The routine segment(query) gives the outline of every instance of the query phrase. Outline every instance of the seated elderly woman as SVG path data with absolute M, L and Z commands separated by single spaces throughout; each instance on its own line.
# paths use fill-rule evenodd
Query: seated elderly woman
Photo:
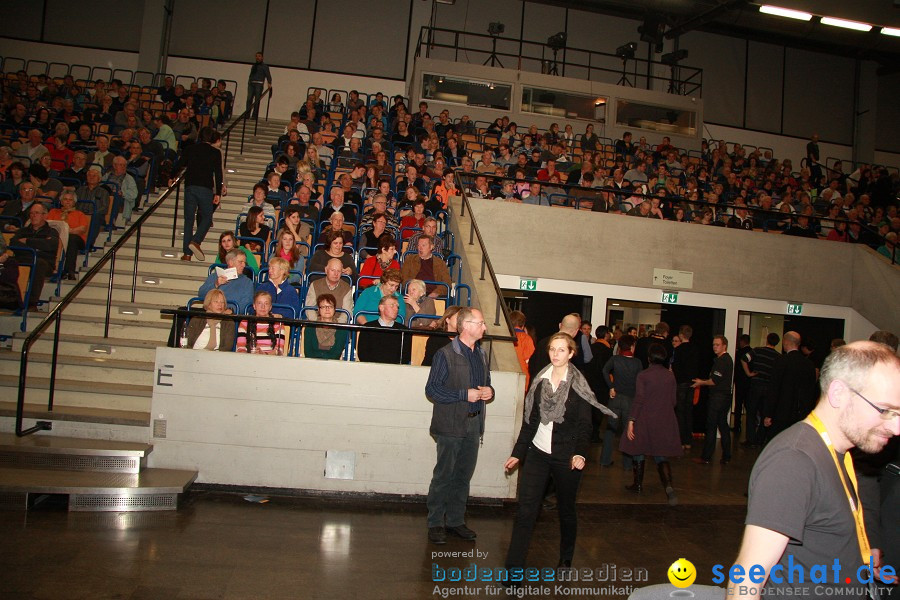
M 345 216 L 340 212 L 334 212 L 329 217 L 329 224 L 323 228 L 317 241 L 317 243 L 326 243 L 326 236 L 332 231 L 336 231 L 341 232 L 344 244 L 352 244 L 353 240 L 353 235 L 351 232 L 344 229 Z
M 279 322 L 270 322 L 242 320 L 238 328 L 236 350 L 240 353 L 249 353 L 282 356 L 285 352 L 284 325 Z M 253 315 L 261 317 L 280 317 L 281 315 L 271 313 L 272 303 L 272 296 L 267 291 L 257 291 L 253 297 Z
M 304 331 L 304 354 L 305 358 L 339 359 L 346 347 L 349 331 L 320 326 L 312 327 L 307 326 Z M 316 321 L 323 323 L 336 323 L 336 298 L 331 294 L 326 293 L 318 296 L 317 301 L 318 315 Z
M 388 269 L 381 275 L 379 284 L 366 288 L 359 296 L 355 303 L 353 312 L 356 323 L 363 324 L 375 317 L 373 313 L 378 313 L 379 302 L 383 296 L 393 296 L 397 299 L 399 308 L 396 321 L 401 324 L 405 324 L 406 307 L 400 296 L 399 291 L 402 280 L 399 270 L 395 269 Z M 359 314 L 363 312 L 371 313 L 367 315 Z
M 285 259 L 276 256 L 270 259 L 268 266 L 268 279 L 258 286 L 257 291 L 264 291 L 269 293 L 274 304 L 289 306 L 294 309 L 294 315 L 298 318 L 300 317 L 301 305 L 299 295 L 296 288 L 290 284 L 288 279 L 289 269 L 289 264 Z M 288 237 L 291 237 L 288 232 Z
M 378 240 L 378 253 L 368 257 L 363 264 L 360 270 L 360 279 L 358 285 L 360 289 L 365 289 L 377 282 L 373 279 L 363 279 L 362 276 L 371 277 L 380 277 L 387 269 L 397 269 L 399 272 L 400 266 L 396 258 L 397 251 L 395 239 L 389 233 L 385 233 Z
M 234 348 L 235 338 L 235 322 L 228 320 L 223 320 L 201 317 L 195 317 L 190 319 L 186 329 L 187 347 L 194 349 L 231 352 Z M 205 296 L 203 306 L 204 312 L 222 314 L 231 314 L 232 310 L 228 309 L 224 293 L 218 289 L 211 289 Z
M 344 251 L 344 241 L 340 231 L 329 231 L 324 241 L 325 246 L 317 250 L 313 255 L 310 261 L 309 272 L 323 272 L 329 260 L 335 258 L 341 261 L 342 267 L 342 273 L 350 276 L 355 279 L 357 275 L 353 253 Z
M 412 279 L 407 284 L 407 292 L 404 297 L 404 301 L 406 309 L 406 318 L 411 319 L 417 315 L 435 315 L 435 303 L 433 298 L 427 296 L 425 283 L 419 279 Z M 423 322 L 422 327 L 431 327 L 429 322 L 420 320 Z

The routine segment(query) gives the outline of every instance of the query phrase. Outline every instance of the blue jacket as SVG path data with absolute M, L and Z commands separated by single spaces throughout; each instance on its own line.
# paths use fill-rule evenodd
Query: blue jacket
M 301 318 L 301 305 L 299 296 L 296 288 L 286 281 L 281 284 L 279 291 L 271 280 L 267 280 L 257 287 L 257 291 L 267 291 L 272 297 L 272 303 L 291 306 L 295 312 L 296 318 Z M 282 316 L 293 317 L 292 315 L 284 315 Z
M 244 275 L 239 275 L 238 278 L 227 282 L 219 288 L 225 295 L 226 301 L 236 303 L 240 311 L 251 305 L 253 301 L 254 286 L 252 281 Z M 217 278 L 216 272 L 214 270 L 199 289 L 198 295 L 202 300 L 210 290 L 215 289 Z

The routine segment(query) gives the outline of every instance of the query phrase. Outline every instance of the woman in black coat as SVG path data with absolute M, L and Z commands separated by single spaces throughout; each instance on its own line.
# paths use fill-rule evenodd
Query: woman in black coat
M 577 528 L 575 505 L 576 494 L 589 449 L 592 423 L 592 405 L 611 416 L 615 414 L 598 402 L 583 375 L 569 362 L 575 354 L 576 344 L 572 337 L 564 333 L 557 333 L 550 338 L 548 348 L 551 364 L 537 374 L 526 397 L 523 423 L 511 457 L 505 462 L 505 469 L 512 470 L 527 456 L 519 482 L 517 514 L 505 566 L 510 570 L 523 568 L 534 526 L 539 512 L 545 489 L 551 475 L 555 482 L 561 536 L 559 567 L 569 567 L 574 553 Z M 516 585 L 516 571 L 510 571 L 510 580 L 504 585 Z

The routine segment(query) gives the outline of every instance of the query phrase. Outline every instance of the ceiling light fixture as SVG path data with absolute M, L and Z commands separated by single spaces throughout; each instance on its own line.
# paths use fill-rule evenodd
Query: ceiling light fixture
M 760 12 L 771 15 L 806 21 L 810 21 L 813 15 L 812 14 L 801 11 L 789 9 L 771 5 L 762 5 L 759 10 Z
M 881 33 L 887 35 L 896 37 L 900 37 L 900 29 L 896 28 L 886 27 L 881 28 Z
M 873 27 L 872 25 L 865 23 L 830 17 L 821 17 L 820 22 L 825 25 L 838 27 L 865 32 L 869 32 Z

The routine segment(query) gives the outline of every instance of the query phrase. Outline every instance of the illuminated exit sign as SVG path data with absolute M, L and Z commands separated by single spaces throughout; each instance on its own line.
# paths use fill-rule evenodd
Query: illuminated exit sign
M 787 315 L 801 315 L 802 313 L 803 303 L 787 303 Z
M 677 304 L 678 300 L 678 292 L 662 292 L 662 303 L 669 304 Z

